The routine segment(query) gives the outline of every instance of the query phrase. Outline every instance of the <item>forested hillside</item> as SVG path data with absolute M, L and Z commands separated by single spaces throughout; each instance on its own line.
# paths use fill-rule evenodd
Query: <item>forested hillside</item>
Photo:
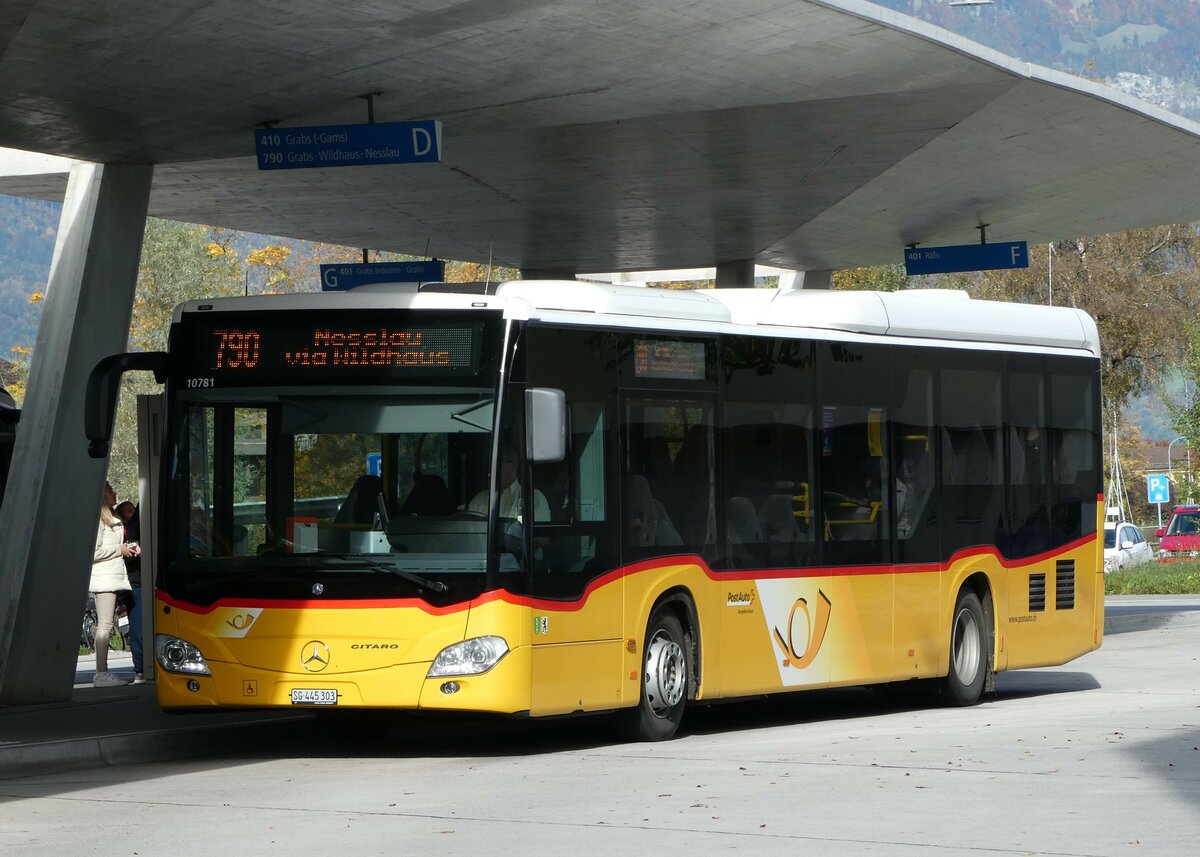
M 0 347 L 0 360 L 14 357 L 12 347 L 27 348 L 32 346 L 40 313 L 30 299 L 34 294 L 44 292 L 52 256 L 61 205 L 0 195 Z
M 1112 84 L 1140 98 L 1157 103 L 1190 118 L 1200 118 L 1200 0 L 996 0 L 991 5 L 975 7 L 950 6 L 948 0 L 875 0 L 878 4 L 937 25 L 1012 56 L 1035 63 Z

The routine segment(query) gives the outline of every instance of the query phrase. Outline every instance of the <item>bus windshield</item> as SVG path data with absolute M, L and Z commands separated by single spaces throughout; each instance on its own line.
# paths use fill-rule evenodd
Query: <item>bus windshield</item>
M 226 382 L 220 374 L 212 385 L 186 382 L 197 375 L 195 369 L 173 385 L 171 429 L 167 457 L 170 520 L 164 522 L 165 569 L 163 582 L 169 594 L 199 604 L 225 597 L 422 597 L 443 601 L 470 598 L 482 591 L 486 578 L 489 493 L 495 411 L 494 375 L 481 369 L 474 378 L 402 377 L 356 373 L 351 383 L 303 383 L 285 384 L 285 372 L 260 385 L 252 373 Z M 517 512 L 499 524 L 510 543 L 519 543 Z M 500 553 L 499 570 L 513 572 L 520 566 L 514 550 Z M 262 351 L 270 346 L 270 331 L 262 335 Z

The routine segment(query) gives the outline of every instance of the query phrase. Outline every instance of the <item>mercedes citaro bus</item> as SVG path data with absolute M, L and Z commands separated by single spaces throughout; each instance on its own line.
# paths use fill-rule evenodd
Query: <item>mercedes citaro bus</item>
M 1091 318 L 1078 310 L 978 301 L 957 292 L 816 292 L 760 289 L 677 291 L 577 282 L 522 281 L 483 285 L 372 286 L 348 292 L 186 302 L 174 314 L 167 353 L 113 355 L 92 373 L 87 418 L 93 454 L 105 455 L 120 372 L 151 368 L 165 385 L 165 434 L 154 609 L 157 695 L 163 709 L 306 707 L 334 715 L 373 709 L 544 716 L 613 711 L 641 739 L 670 738 L 690 704 L 832 686 L 924 681 L 952 704 L 971 705 L 989 690 L 995 671 L 1064 663 L 1101 645 L 1103 620 L 1099 335 Z

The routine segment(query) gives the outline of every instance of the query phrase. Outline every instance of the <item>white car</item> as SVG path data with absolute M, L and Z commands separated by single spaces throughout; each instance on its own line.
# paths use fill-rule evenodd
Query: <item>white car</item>
M 1104 560 L 1106 572 L 1119 570 L 1153 562 L 1153 550 L 1143 536 L 1140 529 L 1131 523 L 1120 522 L 1115 524 L 1106 524 L 1104 532 Z

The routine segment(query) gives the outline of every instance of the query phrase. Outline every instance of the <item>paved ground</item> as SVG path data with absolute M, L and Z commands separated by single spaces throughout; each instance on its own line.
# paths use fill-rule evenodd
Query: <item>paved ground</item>
M 180 718 L 154 712 L 149 686 L 100 690 L 80 686 L 69 706 L 0 711 L 0 847 L 18 855 L 211 854 L 218 850 L 316 854 L 492 854 L 512 851 L 585 854 L 732 851 L 827 855 L 876 854 L 1194 855 L 1200 832 L 1200 598 L 1112 599 L 1104 648 L 1062 668 L 1002 674 L 996 701 L 971 709 L 947 709 L 861 690 L 834 691 L 692 711 L 679 740 L 655 745 L 619 743 L 602 719 L 533 723 L 403 721 L 377 745 L 349 746 L 331 741 L 312 719 Z

